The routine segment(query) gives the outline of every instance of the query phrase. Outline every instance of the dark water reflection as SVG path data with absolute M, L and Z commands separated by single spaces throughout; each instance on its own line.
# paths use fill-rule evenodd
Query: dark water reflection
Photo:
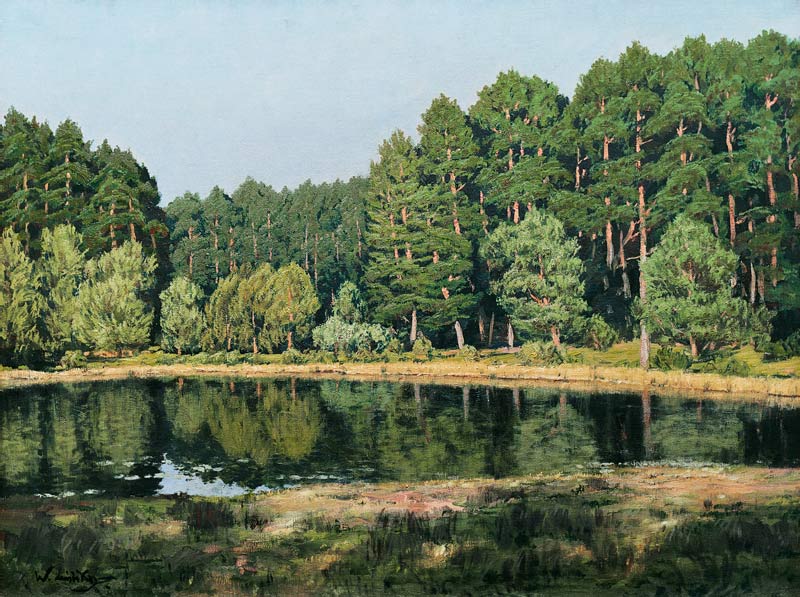
M 234 495 L 248 490 L 336 480 L 420 480 L 451 477 L 504 476 L 644 462 L 689 463 L 739 463 L 770 466 L 797 466 L 800 461 L 800 410 L 746 403 L 685 400 L 648 395 L 572 393 L 540 389 L 460 388 L 398 384 L 294 380 L 226 380 L 128 381 L 10 390 L 0 393 L 0 495 L 99 492 L 114 495 L 147 495 L 182 491 L 194 494 Z

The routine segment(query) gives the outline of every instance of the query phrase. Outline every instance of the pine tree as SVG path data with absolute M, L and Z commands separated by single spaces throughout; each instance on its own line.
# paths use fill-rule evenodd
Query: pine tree
M 71 224 L 64 224 L 55 227 L 52 231 L 45 229 L 42 236 L 42 253 L 36 265 L 41 282 L 41 291 L 43 296 L 42 325 L 43 348 L 54 358 L 66 351 L 75 347 L 76 342 L 73 326 L 78 306 L 78 289 L 82 281 L 86 262 L 85 251 L 81 248 L 82 236 Z
M 25 255 L 23 246 L 15 233 L 10 228 L 5 230 L 0 238 L 0 359 L 8 363 L 25 363 L 41 345 L 41 339 L 38 332 L 37 323 L 42 307 L 39 279 L 35 271 L 33 262 Z
M 135 241 L 125 241 L 122 245 L 89 261 L 86 269 L 87 279 L 79 288 L 77 311 L 74 323 L 76 337 L 83 344 L 95 350 L 113 350 L 120 356 L 123 350 L 145 345 L 149 341 L 153 315 L 143 298 L 155 281 L 153 276 L 157 266 L 155 256 L 144 256 L 141 244 Z
M 273 345 L 272 340 L 266 329 L 267 311 L 270 305 L 267 287 L 276 272 L 269 263 L 263 263 L 250 274 L 245 271 L 236 288 L 236 297 L 228 307 L 228 319 L 235 325 L 234 330 L 236 341 L 240 351 L 251 349 L 253 354 L 262 351 L 271 352 Z M 220 295 L 217 309 L 225 308 L 226 295 Z
M 177 277 L 160 296 L 161 302 L 161 314 L 160 323 L 162 334 L 162 345 L 165 350 L 175 350 L 180 355 L 198 348 L 204 331 L 205 321 L 199 306 L 203 293 L 199 286 L 184 277 Z
M 497 295 L 500 304 L 509 314 L 516 328 L 530 337 L 549 336 L 558 348 L 561 344 L 561 336 L 577 329 L 588 307 L 583 298 L 584 286 L 581 278 L 583 267 L 578 255 L 578 243 L 566 236 L 561 222 L 554 217 L 540 210 L 531 210 L 519 225 L 503 224 L 488 237 L 482 248 L 482 253 L 487 260 L 494 277 L 491 290 Z
M 242 273 L 235 272 L 222 280 L 211 295 L 205 307 L 205 318 L 207 322 L 209 336 L 206 343 L 214 348 L 229 351 L 234 349 L 234 340 L 237 336 L 237 330 L 242 329 L 246 322 L 248 313 L 243 309 L 244 305 L 238 300 L 239 286 L 242 280 Z M 248 347 L 236 346 L 242 351 Z
M 737 257 L 730 249 L 726 249 L 707 227 L 683 214 L 668 228 L 661 241 L 642 268 L 648 282 L 648 300 L 641 304 L 642 316 L 648 327 L 668 341 L 689 344 L 693 358 L 707 350 L 712 350 L 726 344 L 745 342 L 761 335 L 768 334 L 767 315 L 763 308 L 753 312 L 745 301 L 732 295 L 730 283 L 737 266 Z
M 292 349 L 295 344 L 305 341 L 310 335 L 315 316 L 320 306 L 310 278 L 306 272 L 296 264 L 289 264 L 278 269 L 269 279 L 263 289 L 265 310 L 263 335 L 273 349 L 278 347 L 285 337 L 287 349 Z
M 368 259 L 364 278 L 368 296 L 368 304 L 375 320 L 384 324 L 395 325 L 404 320 L 410 324 L 410 338 L 412 342 L 416 338 L 417 326 L 417 310 L 416 291 L 421 273 L 419 265 L 413 261 L 412 236 L 409 220 L 412 199 L 419 187 L 419 158 L 411 139 L 400 131 L 396 131 L 379 148 L 380 161 L 371 163 L 370 174 L 370 193 L 366 237 L 368 249 Z

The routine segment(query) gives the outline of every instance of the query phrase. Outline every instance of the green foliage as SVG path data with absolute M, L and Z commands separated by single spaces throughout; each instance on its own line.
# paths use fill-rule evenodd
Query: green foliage
M 737 258 L 733 252 L 723 247 L 713 236 L 706 226 L 682 215 L 670 226 L 661 242 L 642 267 L 647 284 L 647 301 L 641 304 L 642 317 L 650 328 L 671 342 L 681 342 L 690 346 L 694 357 L 715 347 L 736 342 L 745 342 L 766 333 L 768 317 L 764 309 L 752 310 L 743 299 L 732 296 L 730 282 L 736 270 Z
M 42 234 L 41 256 L 35 265 L 41 281 L 41 290 L 44 300 L 42 315 L 42 331 L 44 348 L 51 356 L 57 356 L 76 345 L 73 325 L 77 312 L 77 299 L 79 286 L 83 279 L 84 268 L 86 264 L 84 251 L 80 248 L 83 240 L 81 234 L 71 225 L 58 225 L 53 230 L 45 229 Z
M 78 350 L 69 350 L 64 353 L 59 362 L 60 365 L 65 369 L 72 369 L 85 367 L 88 362 L 82 351 Z
M 303 355 L 300 351 L 293 348 L 289 348 L 282 353 L 281 354 L 281 364 L 301 364 L 306 361 Z
M 509 313 L 516 328 L 528 337 L 550 336 L 557 343 L 562 333 L 570 331 L 579 325 L 583 314 L 588 308 L 583 298 L 584 285 L 580 278 L 584 269 L 578 254 L 578 243 L 566 237 L 563 226 L 555 217 L 539 210 L 532 210 L 519 225 L 502 224 L 488 237 L 481 250 L 494 277 L 491 286 L 500 303 Z
M 166 350 L 174 350 L 180 355 L 186 352 L 191 352 L 198 349 L 205 325 L 205 320 L 199 305 L 202 295 L 201 288 L 182 276 L 174 279 L 168 288 L 160 294 L 161 304 L 161 317 L 162 347 Z
M 37 320 L 43 306 L 39 280 L 35 273 L 34 264 L 25 254 L 21 243 L 11 229 L 6 229 L 0 238 L 0 359 L 6 362 L 16 363 L 30 357 L 41 344 L 41 338 L 37 328 Z
M 433 346 L 429 339 L 420 333 L 419 333 L 413 344 L 411 352 L 415 360 L 430 360 L 433 356 Z
M 522 345 L 517 355 L 521 363 L 528 366 L 535 365 L 555 366 L 563 363 L 567 361 L 567 357 L 564 350 L 555 346 L 552 342 L 539 341 L 527 342 Z
M 585 325 L 585 345 L 590 348 L 600 351 L 605 351 L 618 341 L 619 337 L 616 331 L 607 323 L 603 317 L 598 314 L 593 314 L 587 321 Z
M 294 343 L 303 343 L 310 334 L 316 314 L 320 306 L 310 278 L 306 272 L 296 264 L 289 264 L 278 269 L 269 279 L 263 289 L 265 299 L 264 324 L 263 335 L 271 347 L 278 347 L 285 337 L 288 348 L 292 348 Z
M 204 344 L 213 349 L 222 349 L 230 351 L 234 348 L 234 338 L 243 325 L 246 314 L 244 307 L 238 299 L 239 287 L 241 280 L 241 275 L 235 272 L 221 281 L 210 297 L 205 306 L 205 317 L 208 327 Z
M 480 361 L 480 354 L 476 347 L 466 344 L 459 350 L 459 355 L 463 360 L 468 361 Z
M 89 261 L 87 265 L 87 279 L 79 287 L 77 313 L 74 324 L 76 337 L 83 344 L 95 350 L 113 350 L 120 354 L 123 349 L 147 345 L 150 338 L 153 315 L 142 298 L 154 283 L 153 276 L 157 265 L 154 257 L 144 255 L 140 243 L 127 240 L 122 246 Z
M 365 306 L 358 288 L 354 283 L 347 281 L 339 288 L 333 307 L 333 316 L 341 319 L 348 323 L 360 323 L 364 318 Z
M 337 354 L 351 355 L 358 351 L 384 352 L 392 336 L 391 330 L 376 324 L 356 323 L 350 323 L 337 316 L 332 316 L 326 322 L 315 328 L 312 333 L 314 345 L 321 350 L 333 352 Z
M 776 361 L 783 360 L 800 355 L 800 330 L 793 333 L 788 337 L 783 340 L 775 341 L 763 341 L 756 344 L 757 350 L 764 353 L 764 358 L 767 360 Z
M 662 345 L 655 353 L 652 357 L 651 363 L 654 367 L 665 371 L 676 370 L 680 371 L 687 370 L 691 367 L 693 360 L 691 356 L 687 355 L 685 351 L 676 349 L 666 345 Z

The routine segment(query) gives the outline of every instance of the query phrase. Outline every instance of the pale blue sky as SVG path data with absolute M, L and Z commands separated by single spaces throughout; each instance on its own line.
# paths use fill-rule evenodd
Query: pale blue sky
M 86 138 L 130 148 L 158 179 L 163 205 L 188 189 L 205 195 L 215 183 L 231 192 L 248 175 L 277 187 L 293 186 L 310 177 L 315 183 L 366 173 L 380 142 L 396 127 L 415 135 L 420 115 L 440 92 L 456 98 L 464 109 L 474 102 L 478 89 L 494 80 L 499 71 L 511 68 L 554 81 L 570 97 L 579 77 L 598 56 L 614 58 L 634 39 L 662 53 L 680 44 L 685 36 L 703 33 L 712 41 L 725 37 L 746 41 L 768 27 L 793 36 L 800 32 L 800 2 L 793 0 L 674 0 L 669 2 L 614 0 L 597 1 L 387 2 L 378 1 L 168 2 L 31 2 L 4 0 L 0 3 L 0 111 L 12 106 L 55 124 L 68 116 L 80 123 Z

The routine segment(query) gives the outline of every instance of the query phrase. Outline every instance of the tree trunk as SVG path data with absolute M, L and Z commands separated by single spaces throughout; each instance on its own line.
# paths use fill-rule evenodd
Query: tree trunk
M 177 347 L 177 355 L 179 356 L 183 355 L 182 354 L 181 346 L 179 344 Z
M 697 358 L 698 354 L 698 350 L 696 341 L 692 335 L 689 335 L 689 340 L 691 352 L 691 356 L 695 359 Z
M 485 313 L 482 306 L 480 307 L 478 313 L 478 324 L 479 336 L 481 343 L 484 343 L 485 337 Z
M 639 290 L 640 300 L 643 305 L 646 304 L 646 282 L 643 274 L 641 268 L 647 260 L 647 239 L 646 216 L 644 188 L 640 183 L 639 188 L 639 216 L 640 220 L 639 224 L 640 228 L 639 232 L 640 246 L 640 261 Z M 649 368 L 650 345 L 650 337 L 643 319 L 640 323 L 640 366 L 645 369 Z
M 454 325 L 456 334 L 457 342 L 459 350 L 463 349 L 464 345 L 464 339 L 462 327 L 459 321 L 457 319 Z
M 624 248 L 625 241 L 624 240 L 622 230 L 620 230 L 620 238 L 619 261 L 622 271 L 621 275 L 623 284 L 623 296 L 628 300 L 631 296 L 631 289 L 629 277 L 627 270 L 627 259 L 625 255 Z
M 507 335 L 508 345 L 509 349 L 514 347 L 514 332 L 512 324 L 509 318 L 507 325 L 507 329 L 508 331 Z
M 491 346 L 493 339 L 494 328 L 495 320 L 495 314 L 493 311 L 491 315 L 488 336 L 488 341 L 486 345 Z
M 559 332 L 556 326 L 551 326 L 551 329 L 550 329 L 552 341 L 556 348 L 560 348 L 561 347 L 560 336 Z
M 253 311 L 251 311 L 251 320 L 253 331 L 252 342 L 252 346 L 253 354 L 258 354 L 258 348 L 256 338 L 256 330 L 255 315 Z
M 287 350 L 291 350 L 293 347 L 292 340 L 293 332 L 288 330 L 287 335 Z
M 730 243 L 732 247 L 735 245 L 736 231 L 735 204 L 735 200 L 733 194 L 729 193 L 728 198 L 728 213 L 729 217 L 730 239 Z
M 412 317 L 410 335 L 410 343 L 413 345 L 417 337 L 417 313 L 416 309 L 412 309 Z
M 756 274 L 753 262 L 751 260 L 750 265 L 750 294 L 749 301 L 752 307 L 756 302 L 756 293 L 757 287 Z
M 606 262 L 608 270 L 612 270 L 614 257 L 613 239 L 612 232 L 612 225 L 610 220 L 607 220 L 605 227 L 605 237 L 607 250 L 606 255 Z

